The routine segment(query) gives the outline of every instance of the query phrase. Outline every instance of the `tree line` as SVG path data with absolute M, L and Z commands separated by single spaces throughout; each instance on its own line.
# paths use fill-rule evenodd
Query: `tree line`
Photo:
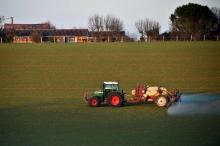
M 207 36 L 219 35 L 220 33 L 220 9 L 218 8 L 211 8 L 197 4 L 189 3 L 189 4 L 181 6 L 176 8 L 173 14 L 172 13 L 170 17 L 171 25 L 171 29 L 169 33 L 172 35 L 180 36 L 185 37 L 191 37 L 191 39 L 199 40 L 206 35 Z
M 173 14 L 171 14 L 169 18 L 170 22 L 170 29 L 168 32 L 160 33 L 161 26 L 159 22 L 148 18 L 141 19 L 136 21 L 134 25 L 137 31 L 140 35 L 140 41 L 145 41 L 166 39 L 171 40 L 190 40 L 213 39 L 218 39 L 218 35 L 220 35 L 220 9 L 215 7 L 210 9 L 208 6 L 204 6 L 199 4 L 189 3 L 190 4 L 183 5 L 176 8 Z M 112 31 L 119 32 L 124 30 L 124 24 L 121 19 L 111 15 L 101 16 L 97 14 L 90 17 L 88 23 L 90 31 L 102 32 L 103 31 Z
M 173 14 L 171 14 L 169 18 L 170 20 L 170 29 L 168 32 L 160 33 L 161 26 L 159 22 L 148 18 L 144 18 L 136 21 L 134 25 L 137 31 L 140 35 L 140 41 L 146 41 L 162 39 L 182 39 L 200 40 L 205 38 L 211 38 L 211 36 L 216 36 L 220 35 L 220 8 L 209 8 L 208 6 L 204 6 L 199 4 L 190 3 L 185 5 L 180 6 L 175 9 Z M 102 32 L 108 32 L 114 35 L 118 34 L 124 31 L 124 25 L 123 21 L 119 18 L 113 15 L 108 14 L 104 16 L 98 14 L 88 17 L 88 29 L 92 32 L 98 36 L 105 34 Z M 9 34 L 8 35 L 4 33 L 3 25 L 4 21 L 4 17 L 0 17 L 0 37 L 5 38 L 13 36 Z M 56 27 L 51 24 L 54 28 Z

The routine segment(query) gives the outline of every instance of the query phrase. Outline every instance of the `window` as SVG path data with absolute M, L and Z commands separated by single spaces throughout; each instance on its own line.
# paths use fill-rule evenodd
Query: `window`
M 104 88 L 105 90 L 109 90 L 109 89 L 118 91 L 119 89 L 119 88 L 118 84 L 104 84 Z

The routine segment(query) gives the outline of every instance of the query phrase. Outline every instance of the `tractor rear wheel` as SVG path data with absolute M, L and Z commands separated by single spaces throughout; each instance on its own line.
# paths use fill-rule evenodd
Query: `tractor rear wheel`
M 123 102 L 123 99 L 121 95 L 117 93 L 112 93 L 108 95 L 108 97 L 109 103 L 108 101 L 109 105 L 110 105 L 114 107 L 118 107 L 122 106 Z
M 166 106 L 168 102 L 167 98 L 163 96 L 159 96 L 156 100 L 156 102 L 157 106 L 161 107 L 165 107 Z
M 99 107 L 101 103 L 100 99 L 97 97 L 93 97 L 89 99 L 88 102 L 89 106 L 94 107 Z

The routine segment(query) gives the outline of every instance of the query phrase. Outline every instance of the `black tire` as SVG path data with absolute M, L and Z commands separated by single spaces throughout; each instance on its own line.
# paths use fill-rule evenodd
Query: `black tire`
M 161 96 L 157 97 L 157 98 L 155 102 L 157 105 L 157 106 L 161 107 L 165 107 L 168 103 L 168 99 L 164 96 Z
M 113 93 L 115 92 L 111 93 L 108 95 L 108 102 L 110 106 L 115 107 L 121 107 L 122 106 L 124 101 L 123 102 L 123 98 L 121 94 L 117 93 Z
M 88 102 L 89 106 L 94 107 L 99 107 L 101 103 L 101 101 L 99 97 L 93 97 L 89 99 Z

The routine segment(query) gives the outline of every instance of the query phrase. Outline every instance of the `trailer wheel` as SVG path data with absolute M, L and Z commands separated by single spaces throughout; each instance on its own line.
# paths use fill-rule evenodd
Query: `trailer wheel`
M 121 95 L 117 93 L 112 93 L 108 95 L 108 98 L 109 102 L 108 102 L 110 106 L 117 107 L 119 107 L 123 105 L 123 99 Z
M 101 103 L 100 99 L 97 97 L 93 97 L 89 99 L 88 102 L 89 106 L 94 107 L 99 107 Z
M 163 96 L 159 96 L 156 100 L 156 102 L 157 106 L 161 107 L 165 107 L 166 106 L 168 102 L 167 98 Z

